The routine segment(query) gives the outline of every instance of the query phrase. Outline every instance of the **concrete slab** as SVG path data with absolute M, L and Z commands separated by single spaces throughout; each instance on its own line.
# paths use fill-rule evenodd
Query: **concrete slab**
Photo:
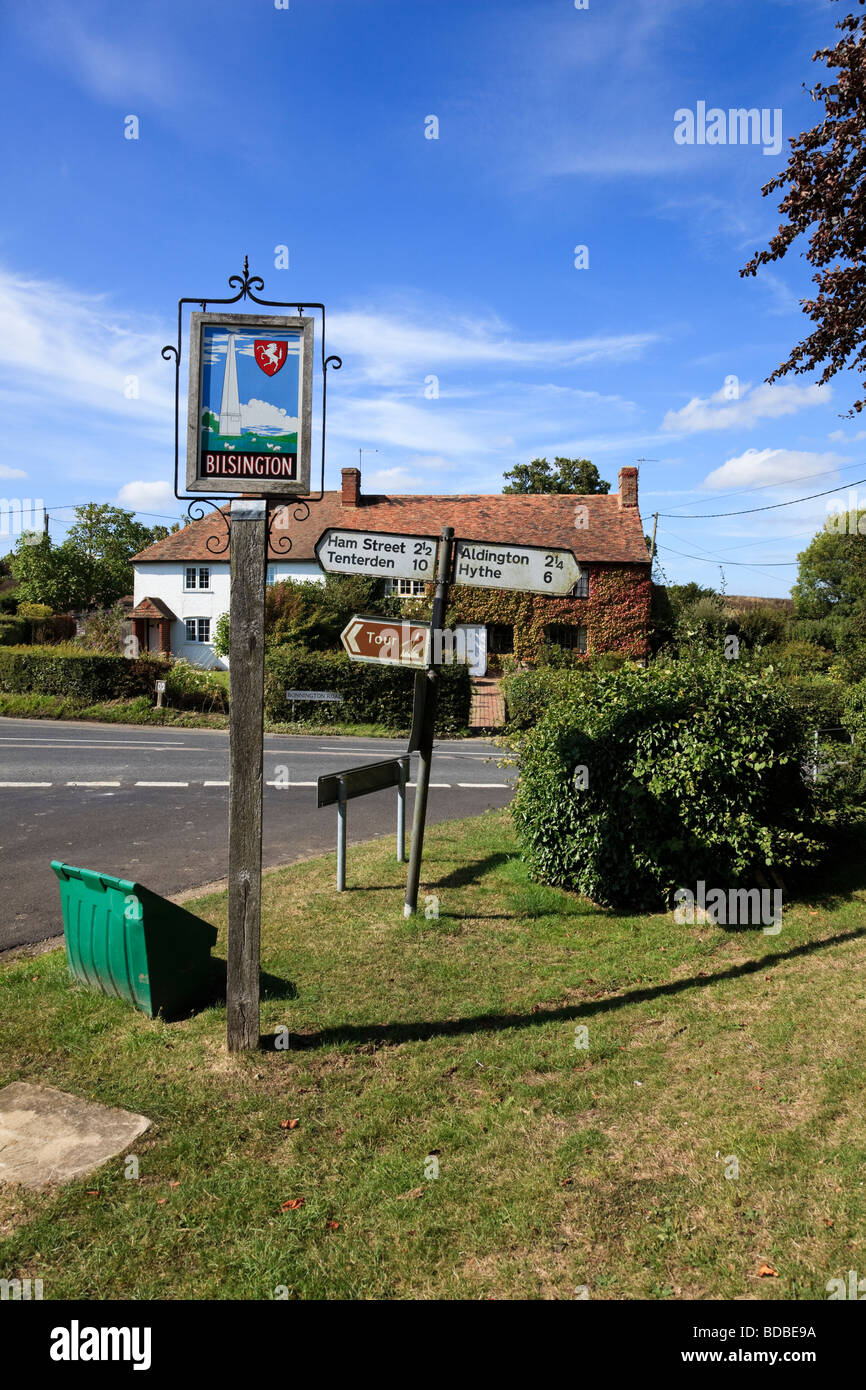
M 98 1167 L 125 1149 L 150 1126 L 151 1121 L 145 1116 L 91 1102 L 50 1087 L 19 1082 L 0 1089 L 0 1182 L 18 1183 L 34 1189 L 69 1181 Z

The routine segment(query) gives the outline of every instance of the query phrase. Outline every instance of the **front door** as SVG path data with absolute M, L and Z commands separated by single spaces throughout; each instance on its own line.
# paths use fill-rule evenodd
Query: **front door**
M 485 625 L 467 624 L 458 624 L 456 630 L 464 635 L 466 653 L 470 675 L 474 677 L 482 677 L 486 674 L 487 666 L 487 630 Z

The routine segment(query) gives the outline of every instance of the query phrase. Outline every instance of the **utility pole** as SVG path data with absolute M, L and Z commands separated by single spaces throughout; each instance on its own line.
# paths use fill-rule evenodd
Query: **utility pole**
M 656 551 L 656 537 L 657 525 L 659 513 L 655 512 L 653 515 L 653 524 L 650 559 L 651 563 L 654 559 Z
M 419 674 L 418 685 L 423 703 L 419 719 L 418 760 L 410 853 L 404 909 L 404 917 L 409 918 L 416 912 L 417 906 L 434 736 L 439 674 L 437 666 L 430 666 L 426 672 Z M 432 660 L 437 648 L 436 635 L 442 631 L 446 611 L 453 547 L 454 529 L 446 526 L 442 529 L 440 545 L 436 587 L 432 606 L 430 651 Z

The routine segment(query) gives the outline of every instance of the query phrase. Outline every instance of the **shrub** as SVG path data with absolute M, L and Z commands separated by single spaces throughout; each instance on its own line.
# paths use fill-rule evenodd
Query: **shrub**
M 225 658 L 229 656 L 230 646 L 230 616 L 228 611 L 221 614 L 216 621 L 212 645 L 214 652 L 218 657 Z
M 29 693 L 53 695 L 64 695 L 94 703 L 108 700 L 130 698 L 143 694 L 152 694 L 156 677 L 163 668 L 159 663 L 146 659 L 128 660 L 119 655 L 86 653 L 76 646 L 58 646 L 48 647 L 12 647 L 0 649 L 0 690 L 9 693 Z
M 787 674 L 819 674 L 827 671 L 833 662 L 833 652 L 809 640 L 793 640 L 791 641 L 771 644 L 763 648 L 759 655 L 761 660 L 771 662 L 774 667 Z
M 866 679 L 852 686 L 844 693 L 841 723 L 851 735 L 855 742 L 866 745 Z
M 23 619 L 10 617 L 0 617 L 0 646 L 7 646 L 23 644 L 27 639 L 29 627 L 28 623 Z
M 815 674 L 791 675 L 782 678 L 774 677 L 774 672 L 768 672 L 768 677 L 776 679 L 794 708 L 800 712 L 810 731 L 835 728 L 841 725 L 846 689 L 843 684 L 826 676 Z
M 692 886 L 699 880 L 721 888 L 752 883 L 757 870 L 814 862 L 823 846 L 814 829 L 812 790 L 800 771 L 806 752 L 806 731 L 783 688 L 754 669 L 733 664 L 682 662 L 670 667 L 631 668 L 591 678 L 548 710 L 537 728 L 524 737 L 520 749 L 522 776 L 511 808 L 530 870 L 536 878 L 620 908 L 663 908 L 676 888 Z M 580 767 L 587 768 L 585 787 L 573 774 Z
M 736 630 L 742 644 L 749 649 L 766 647 L 770 644 L 783 642 L 788 633 L 790 619 L 786 611 L 772 607 L 757 605 L 750 609 L 733 612 Z
M 344 653 L 312 652 L 293 646 L 273 647 L 266 655 L 266 713 L 273 721 L 288 722 L 292 717 L 291 702 L 286 700 L 285 689 L 336 691 L 343 696 L 343 703 L 297 703 L 296 719 L 309 722 L 379 723 L 394 729 L 407 728 L 411 722 L 414 681 L 414 671 L 408 667 L 353 663 Z M 471 687 L 468 669 L 464 664 L 443 667 L 439 684 L 437 730 L 440 734 L 462 732 L 468 727 Z
M 587 676 L 583 669 L 569 669 L 539 668 L 534 670 L 514 671 L 502 678 L 501 687 L 505 701 L 507 725 L 512 730 L 528 729 L 537 724 L 552 702 L 580 689 Z
M 165 699 L 167 704 L 180 709 L 227 713 L 229 705 L 229 694 L 225 681 L 208 669 L 196 666 L 184 659 L 178 657 L 165 670 L 164 677 L 166 684 Z
M 89 616 L 85 622 L 83 635 L 79 640 L 82 647 L 89 650 L 126 655 L 128 650 L 127 639 L 132 633 L 132 623 L 123 607 L 119 604 L 110 608 L 98 610 Z
M 39 603 L 29 602 L 20 602 L 17 607 L 17 614 L 20 618 L 35 620 L 41 620 L 52 616 L 52 609 L 47 605 Z

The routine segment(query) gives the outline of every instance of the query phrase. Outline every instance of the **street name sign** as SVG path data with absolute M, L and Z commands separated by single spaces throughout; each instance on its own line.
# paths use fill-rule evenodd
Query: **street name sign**
M 453 583 L 497 589 L 506 589 L 560 596 L 568 595 L 583 573 L 570 550 L 462 540 L 456 540 Z
M 326 691 L 294 690 L 286 689 L 284 693 L 287 700 L 302 702 L 306 701 L 343 703 L 344 699 L 343 695 L 338 692 Z
M 437 538 L 328 528 L 316 544 L 316 555 L 320 566 L 326 573 L 367 575 L 373 577 L 387 577 L 433 581 L 436 574 L 438 543 Z
M 354 616 L 341 634 L 342 645 L 350 658 L 357 661 L 399 665 L 424 669 L 428 666 L 431 638 L 431 625 L 380 618 Z
M 312 397 L 313 318 L 194 312 L 190 318 L 190 366 L 187 445 L 187 490 L 220 494 L 233 493 L 290 495 L 309 492 Z

